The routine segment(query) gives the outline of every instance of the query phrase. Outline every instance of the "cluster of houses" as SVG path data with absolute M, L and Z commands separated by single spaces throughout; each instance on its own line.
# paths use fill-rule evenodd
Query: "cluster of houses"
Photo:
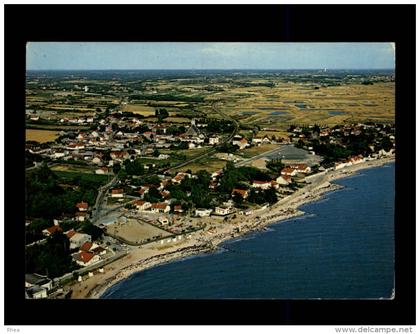
M 338 144 L 342 145 L 343 143 L 342 139 L 351 135 L 358 136 L 362 134 L 363 132 L 368 131 L 374 136 L 374 140 L 369 147 L 372 152 L 371 157 L 375 157 L 383 155 L 389 155 L 393 153 L 382 150 L 376 153 L 374 151 L 374 144 L 379 142 L 380 138 L 388 137 L 391 142 L 395 144 L 395 124 L 391 124 L 371 123 L 367 124 L 361 123 L 353 124 L 337 125 L 333 127 L 324 126 L 316 128 L 313 124 L 305 128 L 296 125 L 292 131 L 290 137 L 291 142 L 295 142 L 302 141 L 307 144 L 306 147 L 312 154 L 315 154 L 308 141 L 310 140 L 317 139 L 324 143 L 334 144 Z

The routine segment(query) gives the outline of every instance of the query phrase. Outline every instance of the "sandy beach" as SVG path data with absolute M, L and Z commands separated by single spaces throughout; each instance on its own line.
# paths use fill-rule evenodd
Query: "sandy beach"
M 302 215 L 303 211 L 297 210 L 301 205 L 318 200 L 327 192 L 343 188 L 341 186 L 330 182 L 353 174 L 362 169 L 380 166 L 395 160 L 394 156 L 365 162 L 340 169 L 316 174 L 306 178 L 308 184 L 291 195 L 284 198 L 269 208 L 256 211 L 250 215 L 246 216 L 238 214 L 232 216 L 225 221 L 210 217 L 206 219 L 207 226 L 204 231 L 193 233 L 169 245 L 156 242 L 140 246 L 133 246 L 128 248 L 128 255 L 104 267 L 104 273 L 97 273 L 92 277 L 84 276 L 82 282 L 73 282 L 65 287 L 73 290 L 71 299 L 92 298 L 99 298 L 108 288 L 135 273 L 163 263 L 190 256 L 200 253 L 215 251 L 220 243 L 229 239 L 239 237 L 247 233 L 261 229 L 270 224 Z

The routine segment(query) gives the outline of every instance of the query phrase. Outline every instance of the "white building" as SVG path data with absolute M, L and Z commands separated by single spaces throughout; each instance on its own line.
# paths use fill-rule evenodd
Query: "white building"
M 91 236 L 87 234 L 75 232 L 74 234 L 71 234 L 70 238 L 69 236 L 70 244 L 70 249 L 80 248 L 85 242 L 91 242 Z
M 212 209 L 199 208 L 195 210 L 195 214 L 196 216 L 203 217 L 210 216 L 210 215 L 212 211 Z
M 153 203 L 151 206 L 151 212 L 156 213 L 168 213 L 170 210 L 170 206 L 166 203 Z
M 219 137 L 209 137 L 209 143 L 210 145 L 214 145 L 219 143 Z
M 287 185 L 289 184 L 291 180 L 290 176 L 282 175 L 276 178 L 276 182 L 280 185 Z
M 223 207 L 216 207 L 215 210 L 215 214 L 220 215 L 229 215 L 227 214 L 231 213 L 231 208 L 222 206 Z
M 136 200 L 134 203 L 135 207 L 136 205 L 137 210 L 141 212 L 150 209 L 152 205 L 151 203 L 146 201 Z
M 254 188 L 256 188 L 266 190 L 270 188 L 271 188 L 272 184 L 271 181 L 258 181 L 254 180 L 251 186 Z

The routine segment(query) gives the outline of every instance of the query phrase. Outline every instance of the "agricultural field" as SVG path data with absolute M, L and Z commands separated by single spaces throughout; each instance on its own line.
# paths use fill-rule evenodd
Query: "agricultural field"
M 96 167 L 92 166 L 86 166 L 74 164 L 59 164 L 55 165 L 52 165 L 50 169 L 54 171 L 62 172 L 66 172 L 85 173 L 89 173 L 94 174 L 95 172 Z
M 35 129 L 26 129 L 25 133 L 26 141 L 35 141 L 41 143 L 49 142 L 53 141 L 60 136 L 60 131 L 43 130 Z
M 200 170 L 205 170 L 209 172 L 210 173 L 212 173 L 220 169 L 224 168 L 226 164 L 226 160 L 221 160 L 214 157 L 205 157 L 191 163 L 186 166 L 175 169 L 174 170 L 174 171 L 179 172 L 190 170 L 194 173 L 195 173 Z
M 322 124 L 331 125 L 349 121 L 360 122 L 369 120 L 384 121 L 392 121 L 395 116 L 395 90 L 394 83 L 388 82 L 386 83 L 376 83 L 372 85 L 348 84 L 337 86 L 320 87 L 315 85 L 304 85 L 300 83 L 278 83 L 276 87 L 254 87 L 236 88 L 225 91 L 221 97 L 223 102 L 219 103 L 220 110 L 224 112 L 246 124 L 251 124 L 282 130 L 290 124 Z M 237 94 L 246 94 L 239 98 Z
M 149 224 L 137 219 L 127 219 L 127 222 L 119 221 L 114 223 L 107 226 L 107 233 L 111 235 L 122 238 L 132 243 L 141 243 L 146 241 L 155 237 L 159 238 L 169 236 L 173 235 L 172 234 Z
M 155 108 L 142 104 L 128 104 L 124 105 L 122 110 L 127 112 L 131 112 L 135 114 L 138 114 L 144 116 L 154 116 L 155 114 Z

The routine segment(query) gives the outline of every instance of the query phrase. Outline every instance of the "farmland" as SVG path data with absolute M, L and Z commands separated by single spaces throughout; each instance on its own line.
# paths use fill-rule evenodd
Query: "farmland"
M 35 141 L 41 143 L 49 142 L 53 141 L 57 138 L 59 137 L 60 133 L 59 131 L 41 130 L 37 129 L 26 129 L 26 141 Z

